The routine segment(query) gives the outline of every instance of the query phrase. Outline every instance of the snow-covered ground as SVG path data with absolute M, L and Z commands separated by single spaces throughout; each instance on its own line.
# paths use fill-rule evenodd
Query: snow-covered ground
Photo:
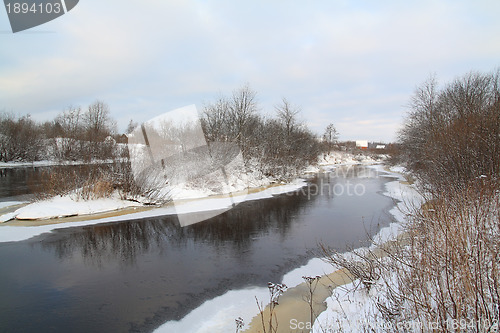
M 386 155 L 375 155 L 359 154 L 355 154 L 339 151 L 333 151 L 328 154 L 319 157 L 319 166 L 345 165 L 365 164 L 366 165 L 383 162 L 387 157 Z
M 78 200 L 70 195 L 64 196 L 57 196 L 48 200 L 32 203 L 24 207 L 20 208 L 13 213 L 14 217 L 21 220 L 26 220 L 47 219 L 80 215 L 86 215 L 106 212 L 131 207 L 143 206 L 136 202 L 121 200 L 118 194 L 116 192 L 112 197 L 92 200 Z
M 95 224 L 140 219 L 161 216 L 180 214 L 187 214 L 197 212 L 206 212 L 226 209 L 231 206 L 245 201 L 265 199 L 277 195 L 297 190 L 308 184 L 303 180 L 299 179 L 291 183 L 282 185 L 270 187 L 258 192 L 241 195 L 235 195 L 229 201 L 227 197 L 209 197 L 196 200 L 189 200 L 178 202 L 174 205 L 159 208 L 155 208 L 146 211 L 119 216 L 78 222 L 71 222 L 38 226 L 34 226 L 26 227 L 5 225 L 0 227 L 0 242 L 19 241 L 28 239 L 33 237 L 59 228 L 76 227 Z M 24 207 L 23 214 L 33 214 L 37 212 L 48 215 L 45 209 L 49 209 L 46 201 L 42 206 L 35 203 Z M 112 209 L 111 203 L 108 202 L 107 208 Z M 5 216 L 1 216 L 0 219 L 5 218 Z M 43 205 L 47 205 L 44 209 Z M 12 214 L 16 214 L 17 211 Z
M 68 161 L 46 160 L 40 160 L 42 161 L 26 162 L 0 162 L 0 169 L 5 168 L 31 167 L 39 167 L 60 166 L 71 166 L 84 165 L 89 164 L 89 161 Z M 113 160 L 97 160 L 90 162 L 92 164 L 98 164 L 113 163 Z

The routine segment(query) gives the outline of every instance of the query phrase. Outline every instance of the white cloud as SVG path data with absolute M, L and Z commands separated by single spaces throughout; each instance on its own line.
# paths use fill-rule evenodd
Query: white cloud
M 343 135 L 353 138 L 364 131 L 375 139 L 379 136 L 392 137 L 396 124 L 400 122 L 405 103 L 415 86 L 433 72 L 445 80 L 473 69 L 488 71 L 499 65 L 500 44 L 494 42 L 500 30 L 500 23 L 496 18 L 500 5 L 495 1 L 480 1 L 473 4 L 453 1 L 406 3 L 392 1 L 356 3 L 335 1 L 320 1 L 311 3 L 276 1 L 272 2 L 174 1 L 147 0 L 136 2 L 85 0 L 66 15 L 45 25 L 43 29 L 56 31 L 51 34 L 0 34 L 2 46 L 0 53 L 0 108 L 37 115 L 51 114 L 71 104 L 88 104 L 98 97 L 107 101 L 122 127 L 132 118 L 143 121 L 168 110 L 194 103 L 199 104 L 222 93 L 228 93 L 247 81 L 256 90 L 263 109 L 272 113 L 273 107 L 283 96 L 302 107 L 310 127 L 320 132 L 325 123 L 336 122 Z M 343 118 L 354 115 L 368 120 L 372 123 L 342 122 Z

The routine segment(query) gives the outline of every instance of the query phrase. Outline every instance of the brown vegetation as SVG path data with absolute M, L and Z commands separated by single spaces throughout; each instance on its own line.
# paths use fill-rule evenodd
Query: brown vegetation
M 418 186 L 427 203 L 421 207 L 412 207 L 406 223 L 405 241 L 384 248 L 386 258 L 382 259 L 372 253 L 359 255 L 355 259 L 347 260 L 337 254 L 329 254 L 330 261 L 347 269 L 368 288 L 375 281 L 385 287 L 386 296 L 376 301 L 379 312 L 395 333 L 401 331 L 401 327 L 407 327 L 406 331 L 433 332 L 497 332 L 500 319 L 500 189 L 499 185 L 500 167 L 500 90 L 499 71 L 492 74 L 471 73 L 449 84 L 445 89 L 438 91 L 436 81 L 432 79 L 417 89 L 412 101 L 409 116 L 402 132 L 399 159 L 416 178 Z M 407 323 L 414 323 L 409 329 Z

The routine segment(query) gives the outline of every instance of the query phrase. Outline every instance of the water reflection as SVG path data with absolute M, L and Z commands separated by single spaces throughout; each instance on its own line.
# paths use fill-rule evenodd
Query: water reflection
M 54 234 L 41 243 L 44 249 L 54 251 L 58 258 L 62 259 L 71 257 L 75 255 L 81 255 L 88 264 L 100 266 L 107 261 L 118 261 L 123 264 L 128 265 L 134 264 L 138 256 L 151 251 L 164 251 L 168 248 L 173 247 L 180 249 L 187 246 L 189 241 L 205 244 L 215 249 L 231 247 L 237 254 L 248 251 L 253 240 L 272 231 L 282 239 L 286 238 L 293 217 L 312 204 L 305 195 L 281 195 L 276 198 L 243 203 L 231 210 L 205 221 L 185 227 L 180 226 L 175 216 L 170 216 L 158 218 L 97 225 L 56 231 Z
M 63 229 L 22 242 L 0 244 L 0 279 L 3 287 L 0 291 L 0 331 L 39 332 L 41 327 L 54 331 L 91 332 L 133 331 L 148 332 L 168 320 L 178 320 L 207 300 L 223 294 L 229 290 L 236 290 L 251 286 L 265 286 L 268 281 L 280 281 L 285 273 L 306 263 L 314 255 L 307 250 L 316 249 L 319 240 L 339 249 L 365 238 L 367 227 L 362 220 L 389 222 L 385 211 L 393 206 L 392 200 L 380 194 L 386 179 L 374 178 L 372 172 L 363 168 L 345 168 L 345 172 L 334 177 L 326 174 L 313 179 L 308 187 L 292 195 L 282 195 L 275 198 L 245 202 L 235 208 L 211 219 L 182 228 L 175 216 Z M 349 186 L 364 185 L 365 193 L 359 196 L 338 195 L 328 190 L 336 186 Z M 322 194 L 310 195 L 314 185 L 325 187 Z

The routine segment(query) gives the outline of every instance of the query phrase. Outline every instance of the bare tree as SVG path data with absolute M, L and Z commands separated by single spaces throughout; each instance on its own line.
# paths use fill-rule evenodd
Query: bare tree
M 11 114 L 2 114 L 0 117 L 0 160 L 5 161 L 35 161 L 45 156 L 45 147 L 43 143 L 43 139 L 40 126 L 31 119 L 30 115 L 25 116 L 18 118 Z
M 90 142 L 88 154 L 85 158 L 94 158 L 103 159 L 112 158 L 115 142 L 112 140 L 105 140 L 115 132 L 116 124 L 110 116 L 109 106 L 103 102 L 98 100 L 89 106 L 87 111 L 84 115 L 86 136 L 86 140 Z
M 438 90 L 435 78 L 431 78 L 417 89 L 410 103 L 410 110 L 404 127 L 398 136 L 402 145 L 407 167 L 423 180 L 424 184 L 442 185 L 453 180 L 458 187 L 481 176 L 496 178 L 500 171 L 500 108 L 499 71 L 490 74 L 470 73 L 455 80 L 443 89 Z
M 83 113 L 80 107 L 75 107 L 71 106 L 66 110 L 59 115 L 55 118 L 56 125 L 59 129 L 58 134 L 62 137 L 77 139 L 82 139 L 83 133 Z
M 88 141 L 102 141 L 109 135 L 113 134 L 115 125 L 113 120 L 110 117 L 110 113 L 109 106 L 105 103 L 98 100 L 89 106 L 87 111 L 84 116 L 87 136 Z
M 275 107 L 277 114 L 278 119 L 281 121 L 285 128 L 286 132 L 286 136 L 289 137 L 294 130 L 298 123 L 297 116 L 300 112 L 299 108 L 294 106 L 285 98 L 282 99 L 282 104 Z
M 84 133 L 83 118 L 83 113 L 80 107 L 76 107 L 70 106 L 55 118 L 55 137 L 53 141 L 53 151 L 57 158 L 63 160 L 76 160 L 81 158 L 84 146 L 82 141 Z
M 231 140 L 230 135 L 231 135 L 230 130 L 231 124 L 229 123 L 230 119 L 229 115 L 230 111 L 230 104 L 228 99 L 223 96 L 221 96 L 213 103 L 205 105 L 202 115 L 202 124 L 207 140 L 211 142 L 216 141 L 224 142 L 225 141 Z
M 284 179 L 292 177 L 308 164 L 316 162 L 319 151 L 319 146 L 312 133 L 297 120 L 300 108 L 292 105 L 285 98 L 280 105 L 276 106 L 277 117 L 270 119 L 259 116 L 255 92 L 247 85 L 233 92 L 231 97 L 220 97 L 213 103 L 206 105 L 202 113 L 202 126 L 208 142 L 218 141 L 225 142 L 235 142 L 243 153 L 243 157 L 246 165 L 258 165 L 259 170 L 266 175 Z
M 246 153 L 247 147 L 247 142 L 252 130 L 250 123 L 255 121 L 257 111 L 256 92 L 251 89 L 248 84 L 233 92 L 229 107 L 229 117 L 233 123 L 233 134 L 234 138 L 244 153 Z
M 334 143 L 336 143 L 338 139 L 339 134 L 333 123 L 330 123 L 326 128 L 323 136 L 323 140 L 327 143 L 328 149 L 331 150 Z
M 125 134 L 129 135 L 130 134 L 135 130 L 136 127 L 137 129 L 138 123 L 134 121 L 131 119 L 128 124 L 126 129 Z

